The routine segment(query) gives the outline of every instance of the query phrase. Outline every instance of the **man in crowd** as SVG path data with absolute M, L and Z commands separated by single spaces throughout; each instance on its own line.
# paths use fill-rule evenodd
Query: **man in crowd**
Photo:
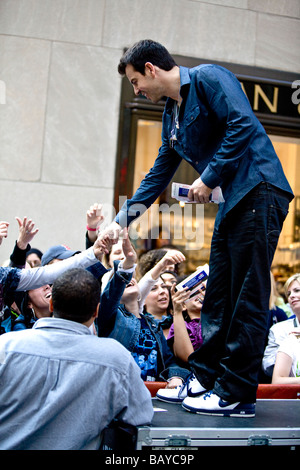
M 50 309 L 53 313 L 53 318 L 42 318 L 35 323 L 32 329 L 4 334 L 0 338 L 0 448 L 4 450 L 95 450 L 100 448 L 102 431 L 116 418 L 130 427 L 149 423 L 153 415 L 151 397 L 140 376 L 140 370 L 129 352 L 117 341 L 92 335 L 89 328 L 98 315 L 100 292 L 99 284 L 96 278 L 85 269 L 78 268 L 67 271 L 54 281 Z

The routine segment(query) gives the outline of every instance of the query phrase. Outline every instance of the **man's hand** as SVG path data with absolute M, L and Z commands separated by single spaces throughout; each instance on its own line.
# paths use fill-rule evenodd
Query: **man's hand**
M 137 259 L 137 255 L 129 239 L 128 233 L 128 229 L 127 228 L 125 229 L 124 227 L 123 232 L 123 238 L 122 247 L 125 257 L 125 258 L 122 262 L 123 269 L 129 269 L 133 267 L 136 263 Z
M 188 193 L 188 198 L 192 201 L 194 201 L 200 203 L 209 203 L 209 197 L 212 191 L 212 189 L 207 186 L 202 182 L 201 178 L 199 178 L 193 182 Z
M 8 231 L 9 223 L 5 221 L 0 221 L 0 245 L 1 245 L 3 238 L 7 238 L 8 234 Z
M 95 242 L 93 246 L 94 253 L 96 258 L 101 262 L 104 254 L 109 252 L 110 249 L 112 244 L 111 243 L 110 247 L 108 243 L 104 246 L 102 241 L 101 241 L 99 237 L 98 237 Z
M 104 253 L 108 254 L 110 249 L 112 245 L 117 243 L 119 239 L 120 233 L 122 229 L 122 228 L 118 223 L 114 222 L 112 222 L 109 226 L 100 233 L 97 240 L 101 246 L 101 247 Z

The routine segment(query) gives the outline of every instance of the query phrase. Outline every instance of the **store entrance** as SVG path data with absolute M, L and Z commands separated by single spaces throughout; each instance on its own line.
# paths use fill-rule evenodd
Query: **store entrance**
M 207 204 L 197 211 L 196 205 L 182 205 L 171 197 L 171 183 L 151 208 L 139 219 L 133 224 L 131 229 L 137 249 L 142 251 L 155 248 L 159 248 L 167 244 L 173 244 L 186 253 L 188 260 L 188 268 L 192 271 L 195 266 L 208 262 L 209 258 L 210 246 L 217 206 L 213 204 Z M 272 142 L 282 164 L 285 173 L 295 195 L 295 199 L 291 202 L 289 213 L 284 224 L 273 263 L 284 277 L 300 267 L 300 139 L 282 136 L 270 135 Z M 140 183 L 153 165 L 161 143 L 161 121 L 138 119 L 137 124 L 135 161 L 133 181 L 133 194 L 138 188 Z M 183 161 L 177 171 L 172 181 L 190 184 L 200 176 L 190 165 Z M 166 207 L 172 208 L 166 211 Z

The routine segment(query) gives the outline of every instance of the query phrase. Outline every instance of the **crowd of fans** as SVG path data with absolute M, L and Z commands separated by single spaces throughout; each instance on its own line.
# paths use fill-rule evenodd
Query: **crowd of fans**
M 176 284 L 184 279 L 186 274 L 179 269 L 185 262 L 185 255 L 173 246 L 148 251 L 138 258 L 125 228 L 122 239 L 105 250 L 98 242 L 103 221 L 101 205 L 95 204 L 87 211 L 86 250 L 81 253 L 62 245 L 51 246 L 45 253 L 30 246 L 38 231 L 33 220 L 16 218 L 19 228 L 19 235 L 8 261 L 1 266 L 0 381 L 5 384 L 0 393 L 0 448 L 60 448 L 57 442 L 61 439 L 61 448 L 96 448 L 100 445 L 99 437 L 108 423 L 117 417 L 132 425 L 140 424 L 152 420 L 151 398 L 142 381 L 166 381 L 166 388 L 180 387 L 191 373 L 188 359 L 190 354 L 202 346 L 201 310 L 205 295 L 205 281 L 192 298 L 186 289 L 177 292 Z M 270 299 L 269 330 L 261 371 L 261 383 L 300 383 L 300 274 L 293 275 L 285 284 L 285 299 L 276 292 L 276 284 L 271 272 L 272 294 Z M 73 407 L 82 406 L 79 421 L 90 414 L 100 401 L 103 413 L 95 418 L 102 425 L 82 432 L 82 442 L 72 434 L 68 440 L 64 437 L 67 405 L 61 405 L 61 420 L 54 419 L 48 401 L 50 391 L 60 387 L 54 381 L 61 381 L 68 395 L 76 392 Z M 61 337 L 68 342 L 61 344 L 59 331 L 65 331 L 67 321 L 84 327 L 84 342 L 72 345 L 72 337 Z M 51 384 L 43 405 L 45 412 L 40 411 L 39 385 L 49 380 Z M 95 399 L 90 399 L 90 406 L 84 386 L 93 394 L 93 379 L 111 392 L 99 396 L 101 388 L 97 387 Z M 9 224 L 3 220 L 0 224 L 0 244 L 8 235 Z M 49 373 L 50 359 L 57 358 L 57 364 L 50 367 L 61 367 L 60 373 Z M 24 380 L 25 365 L 36 374 L 29 388 L 31 373 Z M 55 426 L 56 439 L 46 444 L 51 426 Z M 45 344 L 35 333 L 53 334 L 53 343 L 49 336 Z M 74 347 L 77 357 L 66 358 L 63 346 L 69 351 Z M 88 359 L 84 369 L 80 366 L 85 349 Z M 21 388 L 24 383 L 28 385 L 32 398 Z M 51 399 L 59 401 L 61 395 L 57 391 Z M 26 413 L 32 413 L 35 408 L 34 418 L 26 419 Z M 87 348 L 87 340 L 91 335 L 91 344 Z M 138 402 L 133 396 L 137 391 L 139 396 Z M 35 350 L 39 361 L 34 363 Z M 24 405 L 25 396 L 31 405 Z M 75 418 L 74 433 L 78 431 Z M 69 366 L 57 365 L 65 361 Z M 36 397 L 36 408 L 31 404 Z M 78 385 L 79 380 L 87 384 Z M 8 362 L 9 350 L 12 356 Z M 78 378 L 76 384 L 72 377 Z

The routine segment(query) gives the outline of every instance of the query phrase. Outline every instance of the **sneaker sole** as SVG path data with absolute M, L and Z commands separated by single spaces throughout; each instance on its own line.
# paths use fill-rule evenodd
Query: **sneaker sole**
M 186 405 L 182 404 L 182 407 L 186 410 L 193 413 L 203 415 L 215 416 L 226 417 L 233 417 L 246 418 L 255 417 L 255 411 L 249 411 L 241 410 L 237 411 L 233 410 L 223 410 L 225 411 L 217 410 L 201 410 L 189 407 Z
M 182 401 L 187 397 L 179 398 L 172 398 L 156 395 L 156 398 L 162 401 L 169 403 L 182 403 Z M 204 392 L 200 392 L 197 394 L 193 394 L 192 397 L 198 397 L 204 394 L 207 391 L 202 391 Z M 191 396 L 189 395 L 188 395 L 189 397 Z
M 160 400 L 161 401 L 169 403 L 183 403 L 181 402 L 185 399 L 183 398 L 171 398 L 163 397 L 156 395 L 156 398 Z

